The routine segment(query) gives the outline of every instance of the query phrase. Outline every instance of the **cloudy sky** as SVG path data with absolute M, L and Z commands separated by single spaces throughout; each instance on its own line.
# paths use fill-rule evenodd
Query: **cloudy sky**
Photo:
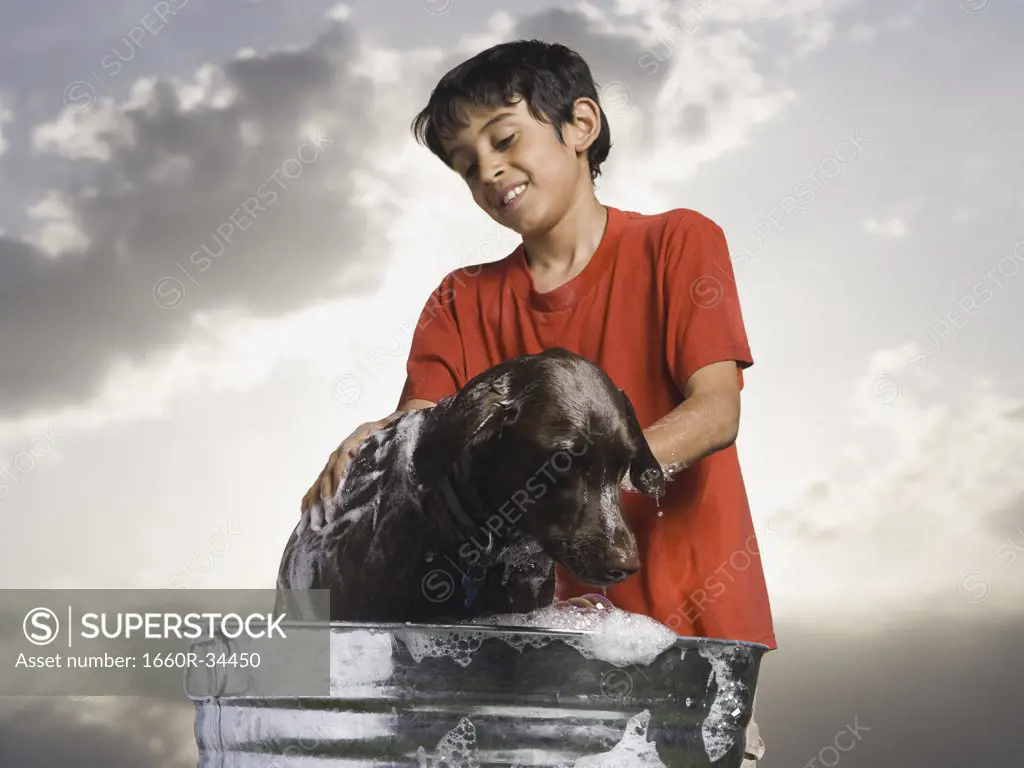
M 770 768 L 804 767 L 856 717 L 871 729 L 842 765 L 895 768 L 1010 764 L 1024 672 L 1016 652 L 1024 623 L 1024 239 L 1024 153 L 1019 146 L 1022 7 L 1004 0 L 706 0 L 525 0 L 509 5 L 487 0 L 308 0 L 121 2 L 54 0 L 44 5 L 6 3 L 0 39 L 0 588 L 270 587 L 301 498 L 335 445 L 359 423 L 391 412 L 401 389 L 411 323 L 441 276 L 458 266 L 503 257 L 518 241 L 475 208 L 458 180 L 412 139 L 407 126 L 442 72 L 487 45 L 522 36 L 565 42 L 586 56 L 600 85 L 614 144 L 597 192 L 608 205 L 646 212 L 686 206 L 721 224 L 730 243 L 755 365 L 746 377 L 739 451 L 765 558 L 781 650 L 765 658 L 757 705 Z M 85 752 L 78 765 L 194 765 L 190 712 L 116 701 L 7 702 L 0 714 L 0 765 L 64 765 L 68 745 Z

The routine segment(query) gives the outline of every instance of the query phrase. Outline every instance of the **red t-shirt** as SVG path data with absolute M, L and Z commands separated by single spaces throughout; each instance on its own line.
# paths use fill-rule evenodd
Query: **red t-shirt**
M 740 387 L 744 369 L 752 365 L 726 240 L 716 223 L 692 210 L 678 209 L 651 216 L 609 208 L 606 230 L 595 254 L 576 278 L 547 293 L 535 292 L 522 246 L 500 261 L 463 268 L 450 273 L 428 300 L 414 333 L 401 402 L 413 398 L 436 402 L 463 387 L 472 377 L 507 359 L 560 345 L 598 364 L 629 397 L 644 430 L 679 405 L 686 380 L 701 367 L 724 360 L 737 361 Z M 642 569 L 624 582 L 607 589 L 607 597 L 619 608 L 653 617 L 681 635 L 751 641 L 777 648 L 762 565 L 736 449 L 735 444 L 700 460 L 676 477 L 659 503 L 641 494 L 622 493 L 623 507 L 637 538 Z M 558 567 L 558 596 L 563 599 L 599 590 L 576 582 Z

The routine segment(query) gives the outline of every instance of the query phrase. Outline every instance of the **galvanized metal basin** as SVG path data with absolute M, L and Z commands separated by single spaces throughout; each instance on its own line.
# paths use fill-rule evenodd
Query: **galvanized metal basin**
M 319 631 L 330 632 L 330 697 L 248 697 L 227 695 L 194 699 L 199 768 L 285 768 L 325 766 L 411 766 L 448 768 L 529 766 L 719 768 L 740 768 L 761 658 L 768 647 L 751 643 L 670 636 L 667 645 L 636 664 L 595 654 L 599 632 L 504 626 L 333 623 Z

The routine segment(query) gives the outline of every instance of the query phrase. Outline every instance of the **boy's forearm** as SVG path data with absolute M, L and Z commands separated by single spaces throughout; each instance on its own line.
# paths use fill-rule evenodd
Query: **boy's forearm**
M 732 445 L 738 433 L 739 417 L 739 405 L 736 399 L 710 392 L 693 395 L 645 430 L 644 434 L 655 457 L 661 465 L 666 475 L 666 480 L 670 480 L 681 471 L 702 458 Z
M 414 398 L 402 402 L 394 412 L 385 418 L 386 421 L 391 421 L 408 412 L 415 410 L 419 410 L 433 407 L 437 404 L 435 402 Z

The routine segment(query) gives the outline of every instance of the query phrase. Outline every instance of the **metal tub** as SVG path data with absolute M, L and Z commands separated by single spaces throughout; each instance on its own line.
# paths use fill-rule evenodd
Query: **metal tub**
M 685 637 L 674 639 L 647 664 L 614 664 L 596 657 L 589 649 L 594 633 L 526 627 L 420 624 L 335 624 L 319 631 L 330 632 L 330 697 L 251 697 L 226 695 L 194 699 L 199 768 L 283 768 L 327 766 L 409 766 L 457 768 L 501 766 L 573 766 L 591 768 L 664 765 L 673 768 L 740 768 L 762 654 L 769 649 L 759 644 Z

